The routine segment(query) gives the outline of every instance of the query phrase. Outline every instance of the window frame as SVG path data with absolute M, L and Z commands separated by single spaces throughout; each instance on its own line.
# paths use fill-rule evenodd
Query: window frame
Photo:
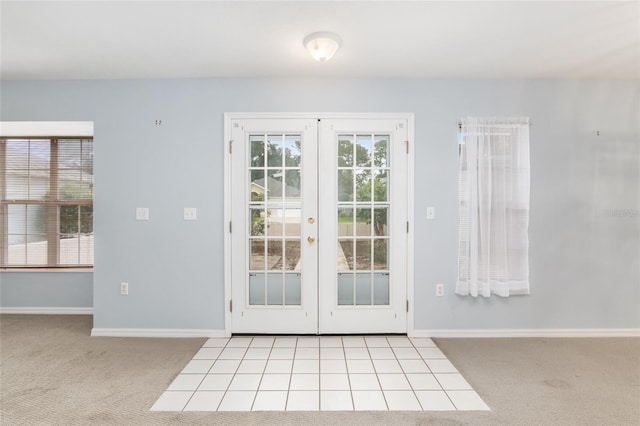
M 67 205 L 80 206 L 93 206 L 94 202 L 93 190 L 91 199 L 59 199 L 59 166 L 58 161 L 59 141 L 89 141 L 93 144 L 94 136 L 46 136 L 40 135 L 34 136 L 12 135 L 8 136 L 2 135 L 0 141 L 0 198 L 0 271 L 32 270 L 93 270 L 94 263 L 88 264 L 60 264 L 59 254 L 60 250 L 60 218 L 60 207 Z M 49 164 L 49 185 L 48 190 L 50 194 L 57 194 L 54 200 L 34 200 L 28 199 L 10 200 L 6 198 L 7 185 L 6 148 L 8 140 L 49 140 L 50 155 Z M 7 264 L 8 248 L 8 209 L 10 205 L 34 205 L 46 207 L 45 227 L 47 239 L 47 264 L 31 265 L 27 264 L 13 265 Z

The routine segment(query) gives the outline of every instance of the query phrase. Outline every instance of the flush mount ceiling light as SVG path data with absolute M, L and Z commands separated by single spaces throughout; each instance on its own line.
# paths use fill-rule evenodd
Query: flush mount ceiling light
M 303 43 L 313 58 L 320 62 L 325 62 L 332 58 L 340 47 L 341 39 L 335 34 L 327 32 L 317 32 L 309 35 L 304 39 Z

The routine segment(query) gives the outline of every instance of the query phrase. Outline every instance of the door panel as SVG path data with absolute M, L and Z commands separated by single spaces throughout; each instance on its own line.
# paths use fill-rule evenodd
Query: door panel
M 407 198 L 407 158 L 405 144 L 407 140 L 407 123 L 399 120 L 383 119 L 333 119 L 320 121 L 320 162 L 322 169 L 335 172 L 324 174 L 319 183 L 320 234 L 319 271 L 319 333 L 406 333 L 406 314 Z
M 303 236 L 316 236 L 317 224 L 302 220 L 306 217 L 316 218 L 317 156 L 317 121 L 304 119 L 282 120 L 232 120 L 233 151 L 232 156 L 232 214 L 234 230 L 232 234 L 232 291 L 235 304 L 232 314 L 232 328 L 234 333 L 317 333 L 317 246 L 303 240 Z

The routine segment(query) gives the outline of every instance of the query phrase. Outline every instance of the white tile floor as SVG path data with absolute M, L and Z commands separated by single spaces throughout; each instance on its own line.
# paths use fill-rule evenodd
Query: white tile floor
M 395 336 L 295 337 L 242 337 L 226 339 L 209 339 L 150 409 L 154 411 L 252 411 L 407 410 L 488 410 L 490 409 L 430 339 Z

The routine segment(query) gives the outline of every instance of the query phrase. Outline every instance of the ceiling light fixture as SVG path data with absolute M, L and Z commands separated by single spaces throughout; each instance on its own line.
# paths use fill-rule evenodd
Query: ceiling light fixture
M 325 62 L 332 58 L 340 47 L 341 43 L 340 37 L 333 33 L 327 32 L 317 32 L 309 35 L 304 39 L 303 43 L 313 58 L 320 62 Z

